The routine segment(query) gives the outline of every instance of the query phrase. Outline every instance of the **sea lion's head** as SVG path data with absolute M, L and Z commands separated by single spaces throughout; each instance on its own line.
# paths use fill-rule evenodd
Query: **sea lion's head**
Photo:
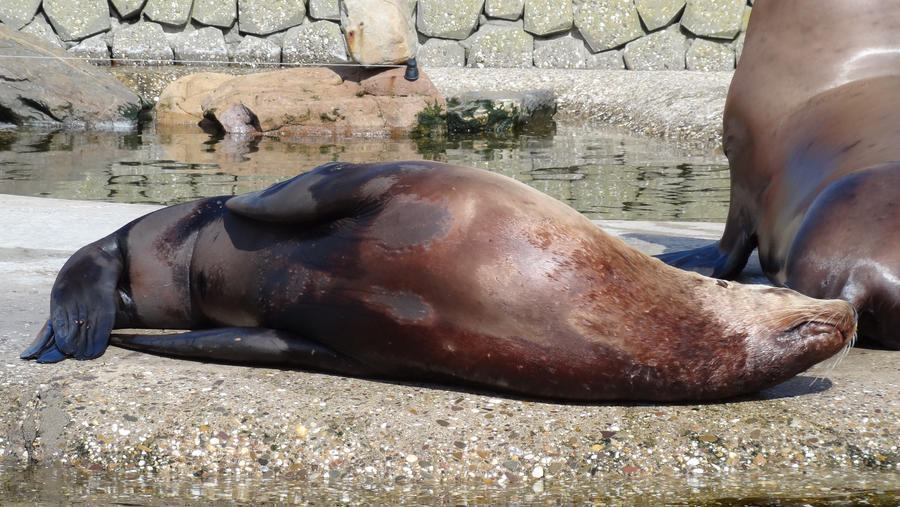
M 720 349 L 722 364 L 728 367 L 716 369 L 721 375 L 713 384 L 718 392 L 716 397 L 760 390 L 775 385 L 852 346 L 856 333 L 857 315 L 853 306 L 844 300 L 822 300 L 810 298 L 790 289 L 734 283 L 721 280 L 708 279 L 699 284 L 701 306 L 715 315 L 715 320 L 722 324 L 722 335 L 733 339 L 732 346 Z

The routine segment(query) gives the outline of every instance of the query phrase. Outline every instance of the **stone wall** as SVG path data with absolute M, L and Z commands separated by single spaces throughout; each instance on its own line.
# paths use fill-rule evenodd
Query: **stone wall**
M 752 0 L 398 0 L 406 3 L 418 31 L 418 61 L 423 67 L 517 67 L 658 70 L 731 70 L 740 54 Z M 0 23 L 37 36 L 101 65 L 115 58 L 119 63 L 196 65 L 227 62 L 243 65 L 313 64 L 341 63 L 350 61 L 342 32 L 339 0 L 0 0 Z

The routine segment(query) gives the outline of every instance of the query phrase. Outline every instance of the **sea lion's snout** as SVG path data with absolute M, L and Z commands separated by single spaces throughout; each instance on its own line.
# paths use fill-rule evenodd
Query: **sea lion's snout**
M 839 338 L 842 345 L 846 345 L 852 341 L 856 334 L 858 321 L 858 314 L 854 306 L 841 300 L 834 300 L 835 306 L 839 309 L 831 319 L 821 318 L 805 322 L 797 326 L 794 331 L 804 338 L 811 339 L 821 338 L 825 340 Z
M 779 343 L 791 344 L 798 349 L 798 357 L 804 358 L 805 362 L 812 364 L 825 360 L 842 350 L 850 347 L 855 339 L 858 319 L 858 315 L 852 304 L 842 300 L 816 300 L 810 299 L 811 304 L 805 304 L 794 310 L 797 314 L 794 318 L 800 322 L 785 331 L 778 339 Z

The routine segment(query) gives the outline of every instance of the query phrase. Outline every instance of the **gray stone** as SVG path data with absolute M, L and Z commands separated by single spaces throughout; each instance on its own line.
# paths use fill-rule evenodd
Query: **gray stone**
M 626 68 L 623 56 L 623 50 L 615 49 L 601 52 L 589 55 L 586 60 L 586 66 L 588 69 L 611 70 L 625 70 Z
M 182 39 L 197 30 L 194 26 L 190 24 L 180 27 L 164 24 L 159 24 L 164 32 L 168 45 L 174 49 L 175 45 L 180 43 Z
M 685 62 L 686 37 L 679 32 L 678 25 L 673 25 L 665 30 L 655 32 L 627 44 L 624 50 L 624 59 L 626 66 L 629 70 L 685 70 Z
M 447 128 L 449 132 L 476 133 L 484 132 L 497 133 L 507 133 L 518 129 L 530 122 L 540 115 L 550 117 L 556 110 L 556 96 L 550 89 L 512 92 L 469 92 L 456 97 L 458 104 L 448 107 L 447 116 Z
M 236 0 L 194 0 L 194 4 L 191 17 L 197 22 L 206 25 L 224 28 L 228 28 L 232 26 L 237 18 L 237 5 Z
M 66 46 L 53 29 L 43 14 L 39 14 L 32 19 L 32 21 L 20 30 L 22 33 L 27 33 L 47 42 L 56 47 L 65 49 Z
M 685 29 L 698 36 L 730 39 L 734 39 L 740 31 L 744 14 L 745 0 L 688 0 L 684 13 L 681 18 L 681 24 Z
M 339 0 L 309 0 L 308 8 L 310 17 L 316 19 L 340 20 L 341 11 L 339 3 Z
M 338 24 L 330 21 L 317 21 L 289 29 L 285 35 L 282 50 L 282 59 L 284 63 L 320 64 L 335 63 L 345 63 L 349 61 L 344 37 Z
M 532 58 L 534 46 L 533 37 L 522 29 L 521 23 L 503 22 L 495 21 L 480 27 L 478 31 L 462 43 L 467 49 L 467 67 L 531 67 L 533 62 Z
M 171 64 L 174 56 L 173 52 L 160 25 L 152 22 L 139 22 L 133 25 L 125 26 L 113 33 L 111 46 L 113 59 L 118 60 L 125 65 L 162 65 Z
M 305 19 L 305 5 L 304 0 L 238 0 L 238 20 L 241 32 L 258 35 L 266 35 L 300 25 Z
M 101 65 L 110 65 L 110 54 L 107 42 L 107 34 L 103 33 L 88 38 L 82 41 L 77 45 L 67 50 L 69 54 L 85 59 L 90 60 L 92 64 Z
M 414 22 L 410 18 L 405 0 L 341 0 L 341 26 L 346 36 L 347 48 L 353 60 L 364 65 L 397 64 L 406 62 L 416 56 L 417 38 Z
M 181 27 L 185 26 L 190 18 L 192 4 L 192 0 L 148 0 L 143 10 L 144 16 L 150 20 L 168 25 Z
M 98 33 L 109 30 L 110 26 L 109 17 L 109 9 L 106 0 L 43 0 L 43 9 L 58 36 L 64 41 L 77 41 Z
M 459 41 L 432 38 L 419 45 L 417 56 L 417 63 L 424 67 L 461 67 L 465 66 L 465 49 Z
M 18 30 L 31 22 L 40 7 L 41 0 L 7 0 L 0 3 L 0 22 L 14 29 Z
M 525 0 L 485 0 L 484 9 L 485 14 L 489 17 L 511 20 L 516 20 L 522 17 L 524 8 Z
M 110 2 L 121 18 L 130 18 L 139 15 L 146 1 L 147 0 L 110 0 Z
M 216 115 L 216 118 L 226 132 L 230 134 L 249 134 L 261 132 L 261 129 L 258 117 L 248 108 L 240 103 L 233 103 L 223 112 Z
M 278 32 L 270 34 L 265 37 L 268 40 L 280 46 L 283 46 L 284 40 L 289 30 Z
M 213 27 L 205 27 L 185 35 L 172 45 L 175 59 L 186 65 L 193 65 L 228 61 L 228 52 L 224 37 L 220 29 Z
M 587 42 L 593 52 L 597 52 L 615 48 L 644 35 L 638 14 L 631 0 L 574 0 L 574 24 Z
M 735 66 L 735 53 L 732 42 L 720 42 L 704 39 L 696 39 L 692 41 L 686 53 L 686 66 L 687 70 L 698 71 L 725 71 L 734 70 Z
M 237 24 L 233 24 L 232 26 L 223 30 L 224 37 L 227 44 L 232 45 L 236 45 L 240 43 L 243 39 Z M 278 45 L 280 46 L 280 42 Z
M 254 67 L 258 64 L 275 64 L 281 62 L 281 47 L 268 39 L 247 35 L 240 43 L 232 53 L 231 58 L 233 62 L 248 66 Z
M 582 69 L 587 67 L 587 60 L 590 53 L 583 40 L 570 33 L 547 39 L 534 39 L 534 45 L 533 60 L 534 66 L 541 68 L 559 68 Z
M 671 24 L 685 6 L 685 0 L 634 0 L 635 6 L 647 30 L 653 31 Z
M 533 34 L 540 36 L 553 34 L 571 29 L 573 24 L 572 0 L 526 0 L 524 10 L 524 29 Z
M 17 32 L 5 26 L 0 26 L 0 49 L 5 55 L 17 57 L 4 60 L 0 70 L 0 79 L 4 84 L 0 88 L 0 108 L 4 113 L 4 120 L 20 125 L 34 124 L 45 125 L 63 125 L 71 127 L 132 128 L 136 126 L 137 115 L 141 108 L 140 98 L 132 91 L 105 70 L 101 70 L 87 63 L 71 59 L 70 55 L 61 49 L 53 47 L 28 34 Z
M 420 33 L 425 36 L 461 40 L 470 36 L 476 28 L 485 0 L 419 0 L 418 5 L 417 27 Z

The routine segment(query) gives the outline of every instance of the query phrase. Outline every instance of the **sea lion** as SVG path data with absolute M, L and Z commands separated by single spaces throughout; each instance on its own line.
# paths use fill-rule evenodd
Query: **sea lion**
M 900 347 L 900 232 L 900 8 L 900 2 L 882 1 L 847 2 L 840 0 L 759 0 L 753 7 L 743 51 L 729 90 L 724 111 L 724 150 L 730 163 L 731 199 L 724 234 L 717 244 L 689 251 L 669 253 L 659 257 L 669 264 L 722 278 L 734 278 L 740 273 L 753 249 L 757 247 L 762 268 L 770 280 L 816 298 L 842 298 L 852 303 L 860 313 L 860 334 L 895 350 Z
M 422 161 L 369 164 L 330 163 L 261 191 L 238 196 L 210 198 L 165 208 L 145 216 L 75 253 L 60 271 L 51 294 L 51 318 L 22 357 L 45 362 L 98 357 L 108 345 L 112 327 L 193 329 L 197 331 L 166 337 L 112 335 L 112 345 L 188 358 L 309 368 L 348 375 L 461 383 L 540 397 L 585 400 L 706 400 L 756 391 L 782 381 L 841 350 L 855 333 L 855 314 L 845 301 L 817 301 L 786 289 L 734 284 L 679 270 L 643 254 L 607 234 L 571 208 L 511 178 L 481 170 Z

